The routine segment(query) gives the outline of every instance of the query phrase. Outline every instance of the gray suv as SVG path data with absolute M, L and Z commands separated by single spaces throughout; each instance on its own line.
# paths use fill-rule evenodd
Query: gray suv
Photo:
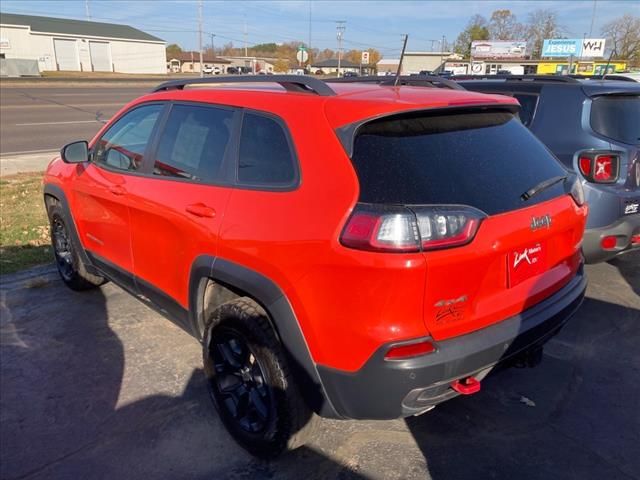
M 522 121 L 567 167 L 581 174 L 586 198 L 590 208 L 582 250 L 588 263 L 610 260 L 615 256 L 640 247 L 640 84 L 630 79 L 605 80 L 598 78 L 559 76 L 499 76 L 481 77 L 456 77 L 457 82 L 467 89 L 486 93 L 510 95 L 518 99 L 522 107 L 520 114 Z

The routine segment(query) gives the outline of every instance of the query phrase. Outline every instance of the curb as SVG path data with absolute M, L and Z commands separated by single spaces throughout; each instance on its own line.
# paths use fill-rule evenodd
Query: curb
M 21 173 L 36 172 L 43 172 L 49 163 L 58 153 L 58 151 L 47 151 L 45 152 L 29 153 L 4 156 L 0 155 L 0 177 Z

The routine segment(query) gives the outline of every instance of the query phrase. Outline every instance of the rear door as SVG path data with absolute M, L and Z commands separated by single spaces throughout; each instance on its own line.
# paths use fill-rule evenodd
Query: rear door
M 227 165 L 234 152 L 234 122 L 238 122 L 238 113 L 233 109 L 209 105 L 186 103 L 173 103 L 162 125 L 144 176 L 135 178 L 130 188 L 132 251 L 138 288 L 142 293 L 167 310 L 179 305 L 183 309 L 188 308 L 188 293 L 190 269 L 198 255 L 216 255 L 218 236 L 230 191 L 228 185 Z
M 568 193 L 572 181 L 562 179 L 570 174 L 512 113 L 504 111 L 470 110 L 460 112 L 414 113 L 373 121 L 361 128 L 355 139 L 353 160 L 360 183 L 362 203 L 406 205 L 416 212 L 423 246 L 434 245 L 423 252 L 427 266 L 424 305 L 424 321 L 435 340 L 470 332 L 514 315 L 534 305 L 562 287 L 575 275 L 580 263 L 580 247 L 587 209 L 580 208 Z M 482 211 L 484 216 L 472 241 L 462 246 L 444 249 L 438 239 L 454 238 L 461 229 L 461 216 L 437 210 L 442 206 L 461 206 Z M 550 179 L 557 180 L 535 194 L 532 189 Z M 436 212 L 421 218 L 421 212 Z

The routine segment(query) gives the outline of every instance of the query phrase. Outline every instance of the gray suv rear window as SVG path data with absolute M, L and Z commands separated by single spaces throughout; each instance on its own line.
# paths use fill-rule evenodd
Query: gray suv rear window
M 487 112 L 470 112 L 451 114 L 420 113 L 383 118 L 366 124 L 357 131 L 354 147 L 353 162 L 360 182 L 360 201 L 368 203 L 407 204 L 462 204 L 475 207 L 491 215 L 532 205 L 565 194 L 562 181 L 525 202 L 520 198 L 523 193 L 545 180 L 558 176 L 564 176 L 568 173 L 555 158 L 513 114 L 501 111 Z
M 637 145 L 640 144 L 640 96 L 635 95 L 607 95 L 598 97 L 593 100 L 591 111 L 591 127 L 596 132 L 611 139 L 629 144 Z

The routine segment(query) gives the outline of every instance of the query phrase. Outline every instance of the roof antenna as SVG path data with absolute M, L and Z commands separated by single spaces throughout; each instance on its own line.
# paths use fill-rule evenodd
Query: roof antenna
M 608 73 L 609 66 L 613 55 L 614 55 L 616 51 L 616 47 L 614 43 L 614 47 L 611 52 L 606 66 L 605 69 L 605 71 L 602 77 L 602 80 L 605 80 Z M 614 70 L 615 72 L 615 68 L 614 66 Z
M 393 86 L 397 86 L 400 79 L 400 78 L 402 67 L 403 60 L 407 43 L 408 38 L 408 34 L 404 34 L 404 41 L 402 50 L 399 62 L 397 71 L 393 85 Z

